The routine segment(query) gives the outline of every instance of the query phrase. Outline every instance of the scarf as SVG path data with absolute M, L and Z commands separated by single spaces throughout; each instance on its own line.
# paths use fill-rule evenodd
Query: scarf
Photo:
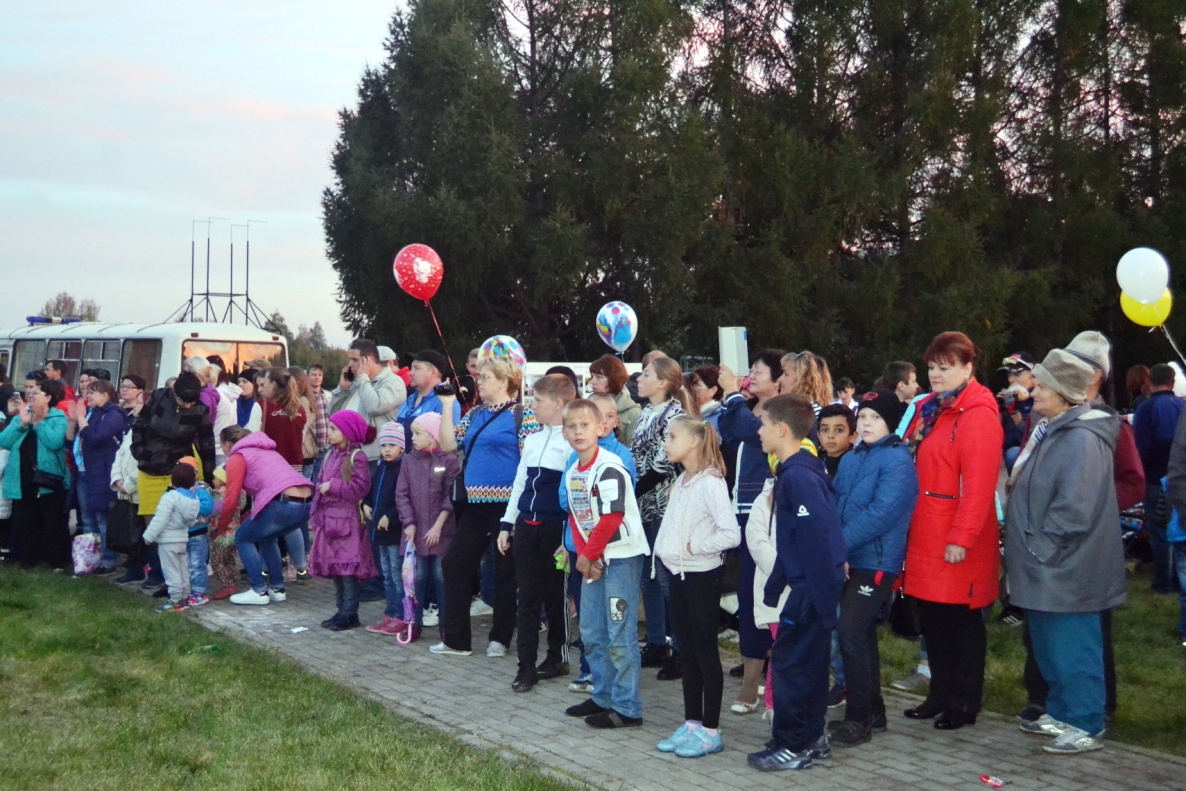
M 237 400 L 237 425 L 242 428 L 245 428 L 251 416 L 252 408 L 255 403 L 254 398 L 244 396 L 240 396 Z
M 912 455 L 916 455 L 918 447 L 934 428 L 940 415 L 951 406 L 965 390 L 971 380 L 961 386 L 938 397 L 929 399 L 922 403 L 920 409 L 920 424 L 914 435 L 910 439 L 908 445 Z

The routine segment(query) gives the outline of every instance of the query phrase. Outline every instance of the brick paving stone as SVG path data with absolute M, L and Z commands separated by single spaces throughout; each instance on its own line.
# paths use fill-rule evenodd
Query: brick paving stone
M 952 732 L 936 732 L 929 722 L 914 722 L 901 717 L 901 711 L 920 699 L 885 689 L 891 729 L 863 747 L 835 751 L 834 759 L 803 772 L 760 773 L 745 765 L 746 754 L 762 749 L 769 736 L 769 723 L 756 715 L 734 716 L 727 708 L 740 689 L 740 680 L 726 677 L 721 727 L 726 749 L 720 754 L 692 761 L 658 753 L 653 745 L 670 734 L 683 718 L 680 683 L 658 681 L 652 668 L 643 671 L 644 726 L 616 731 L 594 731 L 563 712 L 584 698 L 566 689 L 573 676 L 540 683 L 531 693 L 517 694 L 510 689 L 517 665 L 513 655 L 491 660 L 485 656 L 490 616 L 474 618 L 474 655 L 467 657 L 434 656 L 427 651 L 440 637 L 430 628 L 417 643 L 407 646 L 360 629 L 333 634 L 317 624 L 332 613 L 333 590 L 328 581 L 316 580 L 308 584 L 288 586 L 288 602 L 261 607 L 236 607 L 223 600 L 196 609 L 190 616 L 206 627 L 263 646 L 389 705 L 397 714 L 461 738 L 467 744 L 492 749 L 517 761 L 529 756 L 554 776 L 573 782 L 587 778 L 591 787 L 625 791 L 629 789 L 784 789 L 788 787 L 870 791 L 910 788 L 984 788 L 977 778 L 986 772 L 1010 781 L 1018 791 L 1088 791 L 1091 787 L 1137 789 L 1186 789 L 1186 760 L 1109 742 L 1104 752 L 1074 757 L 1049 756 L 1040 749 L 1042 741 L 1018 731 L 1011 718 L 984 713 L 975 726 Z M 383 602 L 363 603 L 359 615 L 364 625 L 381 619 Z M 296 626 L 309 629 L 293 635 Z

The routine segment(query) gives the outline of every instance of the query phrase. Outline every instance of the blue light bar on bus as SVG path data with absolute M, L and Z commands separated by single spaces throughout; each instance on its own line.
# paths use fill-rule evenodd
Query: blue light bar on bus
M 33 316 L 27 316 L 26 319 L 30 325 L 46 325 L 59 324 L 63 325 L 67 324 L 80 323 L 82 319 L 73 317 L 55 317 Z

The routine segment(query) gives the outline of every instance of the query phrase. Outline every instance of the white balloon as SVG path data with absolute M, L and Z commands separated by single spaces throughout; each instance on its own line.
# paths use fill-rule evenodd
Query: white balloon
M 1156 250 L 1144 246 L 1128 251 L 1118 262 L 1116 274 L 1117 280 L 1122 290 L 1135 300 L 1144 304 L 1153 304 L 1163 295 L 1169 283 L 1169 269 L 1165 258 Z

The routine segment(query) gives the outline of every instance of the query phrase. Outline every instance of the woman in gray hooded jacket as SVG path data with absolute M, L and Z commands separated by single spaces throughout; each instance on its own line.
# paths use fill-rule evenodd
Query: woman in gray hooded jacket
M 1050 688 L 1046 713 L 1036 721 L 1021 724 L 1023 732 L 1059 737 L 1043 749 L 1052 753 L 1071 754 L 1103 748 L 1105 693 L 1100 612 L 1126 601 L 1125 574 L 1113 475 L 1113 454 L 1119 431 L 1119 418 L 1085 403 L 1085 390 L 1095 374 L 1090 366 L 1061 349 L 1055 349 L 1035 368 L 1034 411 L 1042 416 L 1013 468 L 1006 514 L 1006 559 L 1011 601 L 1025 610 L 1036 660 Z

